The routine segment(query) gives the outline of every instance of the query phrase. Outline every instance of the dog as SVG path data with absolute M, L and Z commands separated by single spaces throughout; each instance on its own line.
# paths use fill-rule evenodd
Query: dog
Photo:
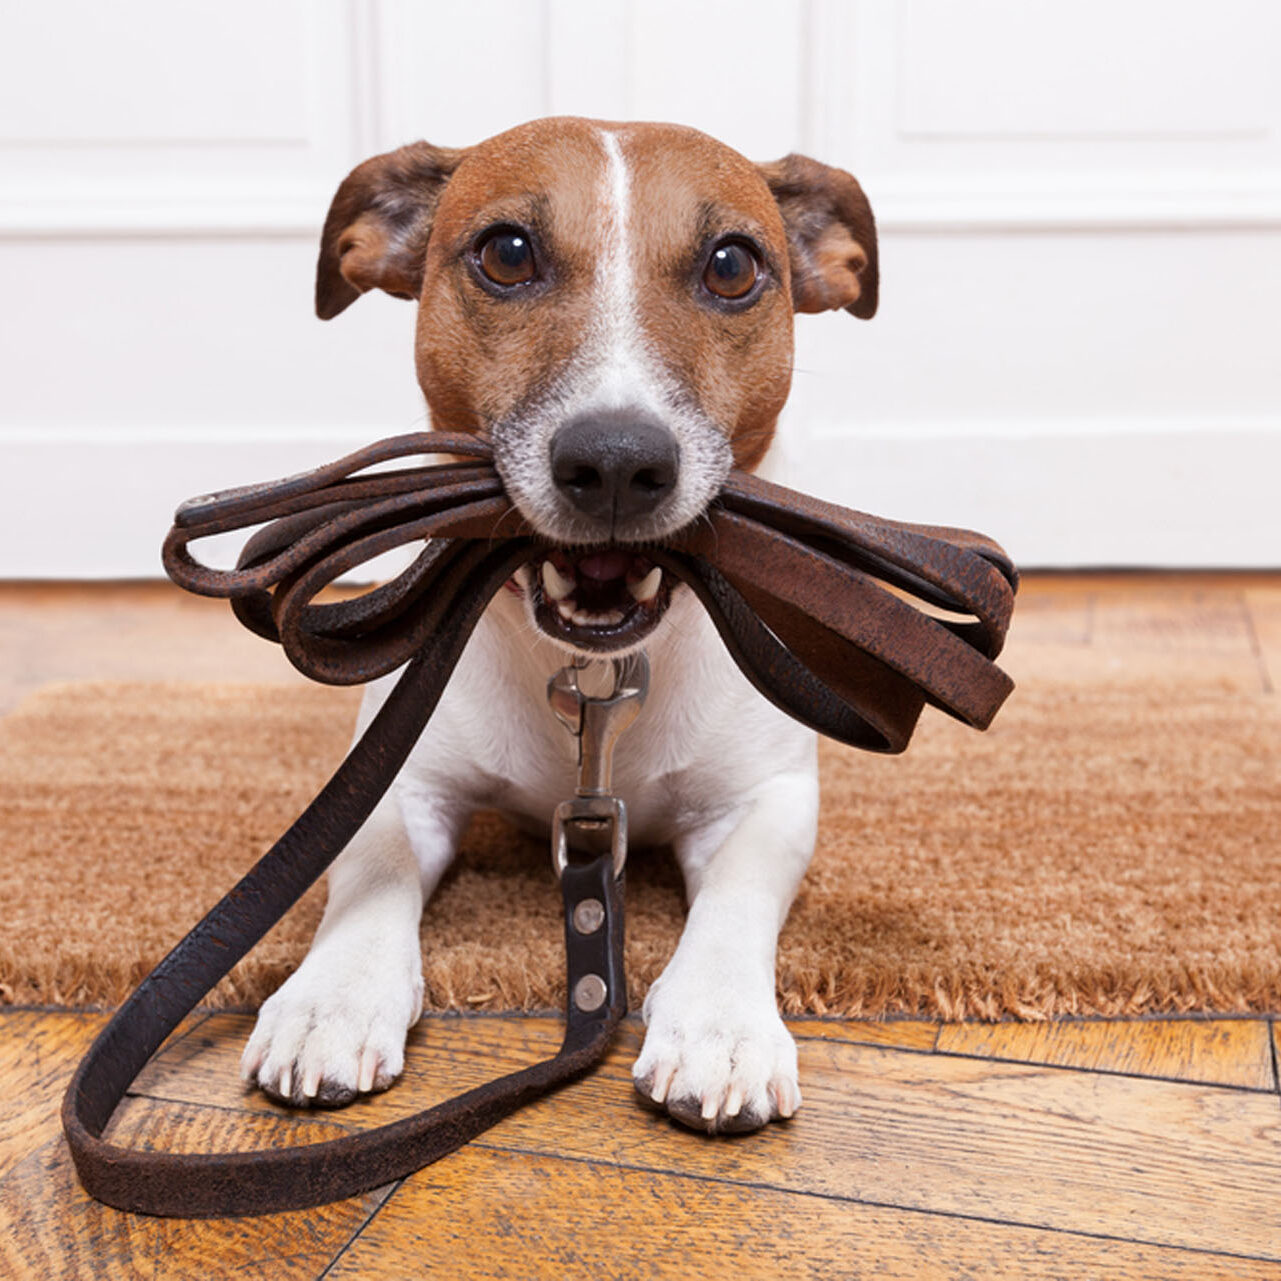
M 324 226 L 317 273 L 317 314 L 329 320 L 372 288 L 418 302 L 415 366 L 434 429 L 485 436 L 511 500 L 549 550 L 499 591 L 476 629 L 430 722 L 391 790 L 330 870 L 324 916 L 301 967 L 264 1003 L 240 1063 L 244 1080 L 282 1103 L 335 1106 L 391 1085 L 403 1069 L 405 1036 L 422 1011 L 419 915 L 451 861 L 470 813 L 487 807 L 542 824 L 575 786 L 575 743 L 546 708 L 546 680 L 573 655 L 605 660 L 644 647 L 652 668 L 650 699 L 620 748 L 614 776 L 636 844 L 671 846 L 684 877 L 689 912 L 677 950 L 644 1001 L 645 1041 L 632 1073 L 642 1099 L 704 1132 L 751 1130 L 794 1114 L 800 1103 L 796 1047 L 778 1012 L 774 987 L 777 936 L 814 850 L 819 797 L 815 735 L 759 696 L 734 664 L 692 592 L 646 559 L 643 548 L 700 518 L 733 466 L 765 472 L 793 370 L 793 313 L 841 310 L 869 319 L 878 306 L 877 232 L 867 198 L 852 175 L 798 155 L 759 165 L 699 131 L 674 125 L 559 118 L 533 121 L 463 150 L 418 142 L 360 164 L 337 189 Z M 367 725 L 391 686 L 387 677 L 366 691 L 357 729 Z

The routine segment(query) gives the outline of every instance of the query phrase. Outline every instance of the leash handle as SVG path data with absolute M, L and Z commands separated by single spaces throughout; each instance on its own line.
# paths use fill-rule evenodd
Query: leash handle
M 282 916 L 346 846 L 386 791 L 423 729 L 483 608 L 529 551 L 517 543 L 466 555 L 440 582 L 443 612 L 430 647 L 413 658 L 376 717 L 314 801 L 257 864 L 165 958 L 114 1015 L 83 1058 L 63 1098 L 62 1124 L 82 1185 L 96 1199 L 121 1210 L 165 1216 L 212 1217 L 298 1209 L 340 1199 L 395 1180 L 452 1151 L 517 1108 L 585 1072 L 601 1058 L 626 1007 L 621 885 L 609 856 L 565 869 L 560 881 L 566 912 L 567 973 L 570 993 L 588 976 L 604 986 L 603 998 L 593 1009 L 568 1001 L 565 1040 L 556 1056 L 393 1125 L 321 1144 L 239 1153 L 171 1154 L 119 1147 L 103 1137 L 113 1113 L 146 1062 L 197 1003 Z M 600 925 L 589 933 L 573 924 L 585 899 L 599 904 Z
M 123 1211 L 175 1217 L 219 1217 L 299 1209 L 347 1197 L 395 1181 L 456 1150 L 515 1110 L 586 1072 L 602 1058 L 627 1007 L 622 869 L 626 851 L 626 814 L 620 799 L 595 794 L 586 800 L 611 803 L 610 813 L 570 824 L 575 835 L 587 834 L 605 849 L 586 862 L 571 862 L 558 809 L 558 873 L 564 910 L 567 992 L 565 1035 L 556 1056 L 455 1097 L 409 1119 L 321 1144 L 232 1153 L 171 1154 L 119 1147 L 103 1138 L 110 1117 L 150 1057 L 204 995 L 270 929 L 348 843 L 390 786 L 435 706 L 453 663 L 443 666 L 421 653 L 403 674 L 376 717 L 320 794 L 264 857 L 151 973 L 105 1027 L 78 1067 L 63 1102 L 62 1123 L 81 1183 L 94 1198 Z M 581 726 L 636 715 L 643 694 L 621 684 L 607 700 L 581 696 Z M 482 605 L 510 571 L 510 551 L 481 576 Z M 466 598 L 454 616 L 458 648 L 470 631 Z M 648 672 L 643 656 L 633 671 Z

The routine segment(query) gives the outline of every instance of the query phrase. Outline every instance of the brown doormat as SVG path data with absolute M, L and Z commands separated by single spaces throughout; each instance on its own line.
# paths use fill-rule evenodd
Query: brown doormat
M 1281 1011 L 1281 726 L 1275 697 L 1186 685 L 1173 673 L 1110 686 L 1075 681 L 1061 672 L 1027 676 L 990 733 L 977 736 L 930 711 L 906 756 L 887 760 L 823 745 L 824 803 L 819 851 L 780 941 L 779 986 L 785 1011 L 851 1016 L 908 1013 L 958 1018 L 1159 1011 Z M 0 813 L 6 849 L 0 873 L 0 996 L 9 1003 L 115 1004 L 290 822 L 346 750 L 356 694 L 308 687 L 84 684 L 46 688 L 0 723 Z M 555 1008 L 562 1000 L 558 904 L 545 847 L 482 815 L 423 921 L 427 1005 L 437 1009 Z M 679 879 L 667 854 L 636 852 L 628 876 L 628 962 L 636 1002 L 676 946 L 683 904 Z M 324 902 L 318 886 L 209 999 L 212 1005 L 254 1005 L 271 992 L 302 958 Z

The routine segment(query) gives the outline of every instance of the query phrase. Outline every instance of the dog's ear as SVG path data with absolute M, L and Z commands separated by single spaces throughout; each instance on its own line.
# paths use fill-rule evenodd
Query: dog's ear
M 426 249 L 434 212 L 443 189 L 466 152 L 417 142 L 361 163 L 341 184 L 330 206 L 322 234 L 316 281 L 316 314 L 324 320 L 337 316 L 368 289 L 379 288 L 397 297 L 416 299 L 421 291 Z
M 876 313 L 878 297 L 877 239 L 874 219 L 866 196 L 853 175 L 796 153 L 775 162 L 758 166 L 781 211 L 788 238 L 793 306 L 800 313 L 842 308 L 865 320 Z

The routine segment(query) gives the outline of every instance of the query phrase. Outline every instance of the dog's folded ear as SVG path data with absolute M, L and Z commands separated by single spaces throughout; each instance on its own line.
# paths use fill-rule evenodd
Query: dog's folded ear
M 793 307 L 797 312 L 814 312 L 842 308 L 861 318 L 871 318 L 877 310 L 878 278 L 876 228 L 870 205 L 859 183 L 850 174 L 796 153 L 775 162 L 758 166 L 781 211 L 789 242 Z
M 420 293 L 428 237 L 439 196 L 466 152 L 417 142 L 363 162 L 344 180 L 331 203 L 322 234 L 316 281 L 316 314 L 324 320 L 337 316 L 368 289 L 379 288 L 397 297 L 416 299 Z

